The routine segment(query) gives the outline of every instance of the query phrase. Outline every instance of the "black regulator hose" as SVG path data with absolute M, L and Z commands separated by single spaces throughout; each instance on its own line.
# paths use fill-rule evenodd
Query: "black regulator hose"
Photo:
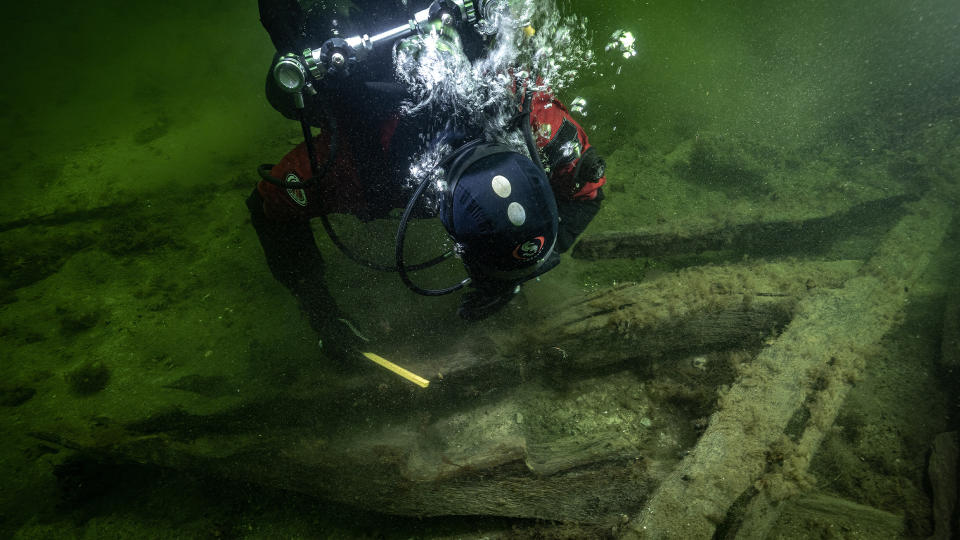
M 427 296 L 440 296 L 452 293 L 471 283 L 471 278 L 467 277 L 457 284 L 443 289 L 424 289 L 413 283 L 407 272 L 417 269 L 417 267 L 406 267 L 404 260 L 404 244 L 407 225 L 417 203 L 431 179 L 429 175 L 418 186 L 415 192 L 408 202 L 399 224 L 396 241 L 396 269 L 402 282 L 415 293 Z M 445 260 L 454 252 L 450 251 L 442 256 Z M 423 265 L 416 265 L 422 268 Z
M 339 133 L 335 116 L 327 115 L 328 126 L 331 136 L 328 157 L 321 170 L 319 166 L 310 126 L 306 120 L 302 109 L 298 113 L 308 155 L 311 177 L 301 182 L 289 182 L 285 179 L 277 179 L 271 175 L 274 164 L 262 164 L 257 169 L 259 176 L 265 181 L 285 189 L 301 189 L 311 186 L 326 176 L 336 159 L 339 145 Z M 397 267 L 378 263 L 364 259 L 352 252 L 340 239 L 334 230 L 326 214 L 322 214 L 320 218 L 322 224 L 332 243 L 349 259 L 359 264 L 378 271 L 398 271 Z M 407 271 L 415 271 L 434 266 L 444 261 L 452 255 L 452 250 L 427 261 L 407 267 Z
M 406 228 L 416 203 L 423 193 L 430 180 L 429 175 L 419 185 L 406 207 L 398 228 L 396 246 L 396 269 L 403 283 L 414 292 L 427 296 L 440 296 L 454 292 L 468 285 L 472 281 L 469 276 L 457 284 L 443 289 L 423 289 L 412 282 L 407 273 L 418 268 L 405 266 L 403 252 Z M 515 119 L 522 131 L 531 160 L 546 174 L 545 168 L 540 158 L 530 125 L 530 119 L 533 93 L 528 87 L 525 91 L 522 110 Z M 450 255 L 449 251 L 444 258 Z
M 525 97 L 522 110 L 519 116 L 518 120 L 521 124 L 520 129 L 521 127 L 530 157 L 545 174 L 549 177 L 539 156 L 539 152 L 533 137 L 530 121 L 531 109 L 533 96 L 533 92 L 529 89 L 525 89 Z
M 331 241 L 343 254 L 356 263 L 365 266 L 374 270 L 389 272 L 400 271 L 397 266 L 380 264 L 375 262 L 364 259 L 352 252 L 338 237 L 332 227 L 326 215 L 321 215 L 320 219 Z M 453 251 L 451 250 L 430 260 L 407 267 L 406 271 L 415 271 L 434 266 L 446 260 L 453 255 Z
M 335 116 L 329 115 L 327 119 L 331 135 L 328 156 L 323 168 L 319 168 L 316 152 L 312 139 L 313 139 L 311 129 L 305 118 L 303 110 L 297 110 L 308 156 L 311 176 L 309 179 L 289 182 L 284 178 L 278 179 L 273 177 L 270 172 L 274 166 L 273 164 L 262 164 L 256 169 L 262 180 L 285 189 L 301 189 L 309 187 L 318 182 L 324 177 L 333 165 L 337 157 L 339 142 L 339 133 Z
M 328 128 L 331 132 L 331 139 L 328 157 L 323 170 L 318 172 L 318 160 L 310 126 L 306 119 L 303 109 L 298 109 L 298 114 L 308 156 L 311 171 L 311 177 L 310 182 L 317 182 L 324 176 L 329 168 L 335 161 L 338 148 L 339 136 L 335 115 L 328 115 L 327 122 Z

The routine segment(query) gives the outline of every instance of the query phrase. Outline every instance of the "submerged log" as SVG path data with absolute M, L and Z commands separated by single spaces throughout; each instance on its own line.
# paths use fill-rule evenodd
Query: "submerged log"
M 701 253 L 707 251 L 732 250 L 737 252 L 758 254 L 774 252 L 778 253 L 804 251 L 809 252 L 832 241 L 892 220 L 902 213 L 899 208 L 912 196 L 899 195 L 862 203 L 832 215 L 814 217 L 804 220 L 754 222 L 741 224 L 723 224 L 715 227 L 705 226 L 695 229 L 663 231 L 658 230 L 623 232 L 609 232 L 587 235 L 578 242 L 572 252 L 572 257 L 589 260 L 620 258 L 655 257 Z
M 455 515 L 499 515 L 608 524 L 639 506 L 654 481 L 652 471 L 666 470 L 677 462 L 673 455 L 680 450 L 675 443 L 662 450 L 644 450 L 639 436 L 608 429 L 563 436 L 544 436 L 526 428 L 521 411 L 534 414 L 511 394 L 459 407 L 464 410 L 413 413 L 407 418 L 391 418 L 384 413 L 360 423 L 319 421 L 312 426 L 269 427 L 235 433 L 206 433 L 201 436 L 165 431 L 136 436 L 132 433 L 106 451 L 115 458 L 205 472 L 301 492 L 380 512 L 420 516 Z M 223 419 L 209 416 L 196 421 L 216 425 Z
M 862 267 L 858 261 L 788 262 L 689 269 L 644 283 L 623 285 L 561 303 L 523 329 L 485 339 L 450 339 L 450 349 L 418 358 L 379 352 L 432 381 L 425 391 L 375 367 L 347 372 L 304 359 L 317 352 L 313 343 L 298 349 L 304 356 L 270 364 L 273 345 L 263 345 L 251 352 L 232 346 L 240 329 L 218 330 L 224 348 L 234 352 L 219 365 L 194 366 L 190 354 L 167 359 L 164 347 L 142 360 L 149 376 L 141 376 L 140 366 L 109 355 L 150 345 L 161 317 L 132 317 L 120 330 L 120 316 L 90 332 L 84 354 L 107 359 L 89 366 L 116 367 L 109 384 L 95 384 L 95 392 L 79 391 L 88 369 L 65 369 L 34 394 L 17 394 L 9 401 L 30 410 L 27 425 L 44 443 L 125 460 L 207 472 L 295 490 L 377 511 L 417 515 L 485 514 L 602 523 L 635 513 L 696 438 L 693 422 L 705 416 L 714 400 L 714 386 L 701 392 L 707 405 L 690 407 L 690 392 L 680 384 L 656 407 L 655 381 L 635 380 L 635 365 L 680 365 L 679 358 L 709 351 L 757 347 L 790 321 L 803 299 L 842 285 Z M 71 261 L 77 276 L 103 265 L 104 258 L 88 253 Z M 558 381 L 565 388 L 535 401 L 529 396 Z M 186 353 L 213 354 L 200 335 Z M 608 374 L 638 383 L 610 390 Z M 554 416 L 560 411 L 571 411 L 562 429 Z
M 871 507 L 823 494 L 811 493 L 785 502 L 781 514 L 781 521 L 776 524 L 774 531 L 775 538 L 809 538 L 818 536 L 868 539 L 875 540 L 903 538 L 906 528 L 904 517 Z M 767 536 L 743 535 L 738 534 L 736 538 L 740 540 L 747 538 L 768 538 Z
M 586 369 L 634 358 L 645 359 L 703 351 L 739 348 L 755 345 L 776 334 L 791 318 L 798 302 L 813 291 L 841 286 L 862 264 L 858 261 L 795 262 L 691 268 L 644 283 L 620 285 L 560 306 L 553 315 L 526 332 L 518 343 L 534 343 L 562 353 L 563 365 Z
M 404 395 L 423 401 L 434 401 L 514 386 L 544 375 L 559 377 L 564 371 L 585 372 L 623 363 L 641 364 L 664 357 L 679 358 L 692 354 L 729 349 L 741 349 L 757 346 L 788 324 L 799 300 L 815 290 L 839 287 L 859 270 L 862 262 L 846 260 L 825 262 L 764 263 L 688 269 L 647 282 L 620 285 L 562 303 L 533 325 L 487 339 L 466 338 L 452 344 L 451 349 L 431 357 L 414 358 L 403 364 L 416 373 L 428 374 L 432 381 L 427 391 Z M 393 386 L 409 386 L 391 376 L 382 380 Z
M 941 346 L 940 366 L 949 373 L 956 374 L 960 368 L 960 294 L 956 293 L 948 296 L 943 319 L 943 336 Z
M 797 433 L 805 454 L 797 453 L 796 475 L 804 474 L 810 457 L 835 417 L 849 387 L 864 368 L 866 359 L 859 353 L 880 340 L 896 323 L 910 291 L 942 242 L 954 213 L 944 194 L 934 190 L 921 200 L 910 205 L 910 211 L 886 237 L 875 256 L 841 288 L 818 291 L 800 302 L 798 313 L 781 336 L 756 359 L 757 369 L 743 376 L 721 399 L 707 429 L 695 447 L 661 485 L 623 535 L 628 538 L 710 538 L 725 519 L 733 503 L 759 481 L 767 467 L 767 456 L 772 446 L 783 440 L 791 420 L 808 407 Z M 798 491 L 796 484 L 801 478 L 782 478 L 775 490 L 761 490 L 760 505 L 773 512 L 772 504 Z
M 430 380 L 430 386 L 424 391 L 410 392 L 411 384 L 377 367 L 372 376 L 328 394 L 325 399 L 341 400 L 345 395 L 416 402 L 422 405 L 461 398 L 515 386 L 544 375 L 556 376 L 561 370 L 588 371 L 623 363 L 642 363 L 665 357 L 681 358 L 692 353 L 757 346 L 787 325 L 800 299 L 817 290 L 839 287 L 862 267 L 861 261 L 843 260 L 837 261 L 764 263 L 686 269 L 648 282 L 619 285 L 561 303 L 528 327 L 488 337 L 465 336 L 433 355 L 403 356 L 398 360 L 405 368 Z
M 814 291 L 840 285 L 860 267 L 857 261 L 761 264 L 688 270 L 647 283 L 620 286 L 572 301 L 538 323 L 522 336 L 497 336 L 492 340 L 465 338 L 439 355 L 400 363 L 432 380 L 424 390 L 377 368 L 310 384 L 310 380 L 271 398 L 246 399 L 219 413 L 202 414 L 175 408 L 123 425 L 76 426 L 63 432 L 81 433 L 77 440 L 60 439 L 66 445 L 127 460 L 209 472 L 298 491 L 378 511 L 414 515 L 500 515 L 608 524 L 637 511 L 652 489 L 678 461 L 683 449 L 693 443 L 690 418 L 660 417 L 647 405 L 602 404 L 609 396 L 608 382 L 596 378 L 596 368 L 635 361 L 672 363 L 684 351 L 692 352 L 755 345 L 788 320 L 800 299 Z M 557 396 L 532 401 L 542 378 L 553 379 L 560 368 L 573 370 L 562 384 L 581 382 L 598 397 L 560 406 Z M 216 377 L 185 376 L 164 385 L 172 391 L 190 393 L 212 402 L 236 396 L 234 388 Z M 578 419 L 562 429 L 548 418 L 554 408 L 586 413 L 593 406 L 593 421 Z M 350 414 L 331 416 L 330 411 L 346 408 Z
M 958 501 L 958 468 L 960 464 L 960 439 L 957 432 L 947 432 L 939 435 L 935 438 L 929 460 L 928 477 L 932 488 L 934 533 L 930 538 L 934 540 L 946 540 L 954 537 L 959 531 L 955 530 L 959 512 Z

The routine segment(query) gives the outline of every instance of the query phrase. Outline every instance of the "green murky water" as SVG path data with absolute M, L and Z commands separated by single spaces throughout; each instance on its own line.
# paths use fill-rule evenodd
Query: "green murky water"
M 550 366 L 568 355 L 545 338 L 529 351 L 515 338 L 550 321 L 558 306 L 632 282 L 726 294 L 711 269 L 771 266 L 783 277 L 805 262 L 894 261 L 924 272 L 887 282 L 893 309 L 885 336 L 858 349 L 854 384 L 815 452 L 804 454 L 783 440 L 770 447 L 756 486 L 791 502 L 818 494 L 869 507 L 900 530 L 891 537 L 926 537 L 935 530 L 927 458 L 934 436 L 957 428 L 957 229 L 919 229 L 913 238 L 943 236 L 920 259 L 904 261 L 878 247 L 903 216 L 931 213 L 909 205 L 932 194 L 953 215 L 960 192 L 960 7 L 946 0 L 841 3 L 824 1 L 716 2 L 576 2 L 572 10 L 589 18 L 598 64 L 562 96 L 587 100 L 587 115 L 578 117 L 608 161 L 608 200 L 584 237 L 614 232 L 642 235 L 652 247 L 641 254 L 622 247 L 595 260 L 566 256 L 560 267 L 529 287 L 507 312 L 475 326 L 455 320 L 456 297 L 422 298 L 409 293 L 395 277 L 357 269 L 317 230 L 333 294 L 387 358 L 422 368 L 440 393 L 428 400 L 381 370 L 325 359 L 291 296 L 270 277 L 243 202 L 256 180 L 254 166 L 281 157 L 299 138 L 298 126 L 280 117 L 263 99 L 263 77 L 273 50 L 252 3 L 204 2 L 66 4 L 9 6 L 2 109 L 4 178 L 0 214 L 0 535 L 22 538 L 106 537 L 593 538 L 629 532 L 652 492 L 696 445 L 726 389 L 759 370 L 754 360 L 787 329 L 777 324 L 754 339 L 707 349 L 638 347 L 632 358 L 617 343 L 641 338 L 614 328 L 588 348 L 611 362 L 559 371 Z M 870 537 L 857 523 L 788 503 L 767 537 Z M 388 258 L 396 223 L 334 219 L 346 240 Z M 603 51 L 611 33 L 631 30 L 638 55 L 625 59 Z M 457 349 L 472 357 L 504 360 L 456 380 Z M 738 504 L 717 518 L 721 534 L 735 535 L 744 511 Z M 649 317 L 685 317 L 680 294 Z M 511 482 L 540 482 L 556 493 L 521 487 L 503 496 Z M 435 482 L 437 496 L 418 491 L 417 482 Z M 459 277 L 452 265 L 429 279 Z M 744 304 L 773 298 L 759 288 Z M 833 379 L 815 372 L 802 385 Z

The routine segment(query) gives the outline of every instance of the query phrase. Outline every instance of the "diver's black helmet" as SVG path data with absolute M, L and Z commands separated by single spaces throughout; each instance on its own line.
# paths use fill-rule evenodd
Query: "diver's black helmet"
M 441 209 L 441 219 L 447 231 L 459 245 L 465 263 L 490 278 L 520 281 L 533 276 L 554 248 L 558 230 L 558 214 L 553 192 L 544 171 L 528 157 L 500 144 L 476 141 L 459 148 L 445 164 L 447 187 Z

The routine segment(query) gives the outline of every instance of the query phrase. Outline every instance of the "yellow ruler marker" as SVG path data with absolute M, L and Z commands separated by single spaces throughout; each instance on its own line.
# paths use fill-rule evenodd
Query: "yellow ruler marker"
M 372 352 L 363 352 L 362 354 L 368 359 L 423 388 L 427 388 L 429 384 L 428 380 L 415 374 L 400 366 Z

